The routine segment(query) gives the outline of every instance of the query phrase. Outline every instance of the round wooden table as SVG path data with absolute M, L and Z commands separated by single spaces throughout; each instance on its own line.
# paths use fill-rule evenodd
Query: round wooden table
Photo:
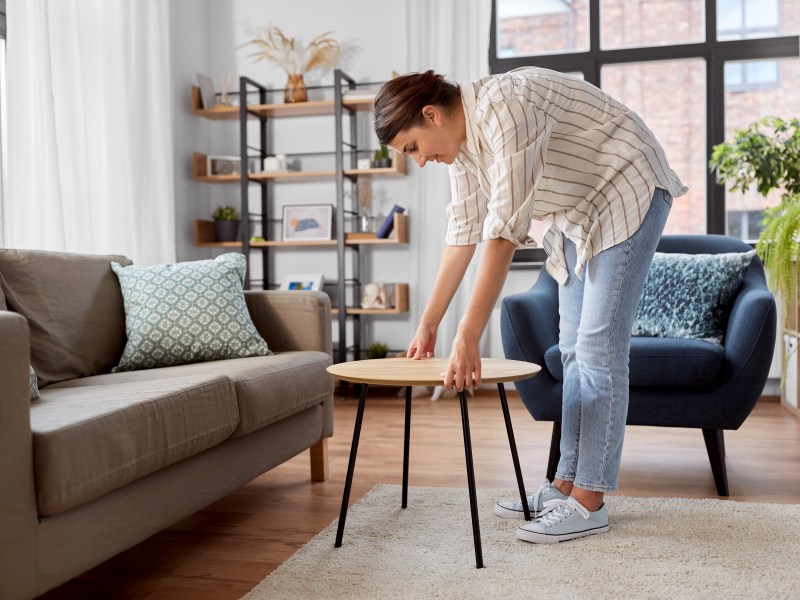
M 449 360 L 445 358 L 428 358 L 416 360 L 408 358 L 395 358 L 357 361 L 341 363 L 328 367 L 328 372 L 336 379 L 353 383 L 362 384 L 336 537 L 335 547 L 341 547 L 367 394 L 369 385 L 406 386 L 402 508 L 406 508 L 407 502 L 411 401 L 411 390 L 413 385 L 433 386 L 442 384 Z M 525 519 L 530 521 L 530 516 L 504 387 L 504 383 L 528 378 L 538 373 L 541 369 L 538 365 L 526 362 L 501 359 L 481 358 L 481 384 L 497 384 Z M 474 543 L 477 568 L 483 568 L 483 561 L 479 525 L 466 390 L 460 392 L 461 412 Z

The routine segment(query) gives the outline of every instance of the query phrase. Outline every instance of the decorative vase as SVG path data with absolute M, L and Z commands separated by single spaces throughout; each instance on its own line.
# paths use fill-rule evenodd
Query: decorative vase
M 305 84 L 303 78 L 303 73 L 299 74 L 289 74 L 288 79 L 284 93 L 284 103 L 306 102 L 308 98 Z
M 218 220 L 214 222 L 216 242 L 230 242 L 237 241 L 240 221 L 222 221 Z

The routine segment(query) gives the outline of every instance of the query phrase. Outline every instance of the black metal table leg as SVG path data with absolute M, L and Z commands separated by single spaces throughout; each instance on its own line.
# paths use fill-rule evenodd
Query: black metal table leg
M 360 398 L 356 418 L 345 484 L 335 544 L 338 549 L 342 544 L 342 540 L 349 500 L 359 440 L 368 388 L 368 384 L 362 384 Z
M 483 568 L 483 561 L 479 522 L 474 471 L 470 430 L 467 403 L 466 390 L 460 392 L 461 409 L 466 461 L 467 474 L 474 542 L 477 568 Z
M 404 451 L 403 474 L 402 501 L 402 507 L 404 510 L 407 506 L 408 484 L 409 455 L 410 435 L 411 400 L 412 390 L 412 386 L 406 386 L 405 424 L 404 439 Z
M 528 521 L 531 519 L 519 461 L 518 454 L 512 427 L 504 385 L 501 381 L 498 385 L 499 392 L 511 453 L 523 509 L 525 520 Z

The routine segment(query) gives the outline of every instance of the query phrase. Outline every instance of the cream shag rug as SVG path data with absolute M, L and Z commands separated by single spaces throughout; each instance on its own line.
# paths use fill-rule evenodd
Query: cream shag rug
M 378 485 L 349 509 L 342 548 L 334 549 L 337 520 L 315 537 L 248 594 L 246 600 L 285 599 L 471 598 L 618 599 L 643 598 L 797 598 L 800 593 L 800 505 L 760 504 L 719 500 L 607 497 L 611 528 L 608 533 L 551 545 L 532 544 L 517 540 L 514 533 L 520 522 L 502 519 L 492 514 L 495 499 L 515 497 L 514 490 L 477 490 L 485 569 L 476 569 L 467 489 L 409 487 L 408 509 L 400 509 L 401 487 L 396 485 Z

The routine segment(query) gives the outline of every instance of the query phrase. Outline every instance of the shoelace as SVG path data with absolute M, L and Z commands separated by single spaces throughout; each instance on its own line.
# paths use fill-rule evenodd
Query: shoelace
M 552 485 L 550 481 L 546 478 L 542 480 L 538 489 L 530 498 L 535 511 L 538 504 L 539 499 L 544 491 L 548 489 Z M 515 504 L 519 504 L 519 510 L 523 509 L 520 501 Z
M 556 525 L 565 519 L 574 512 L 579 512 L 584 519 L 588 519 L 590 515 L 588 510 L 571 497 L 565 500 L 560 498 L 547 501 L 544 502 L 544 509 L 537 520 L 546 526 L 551 526 Z

